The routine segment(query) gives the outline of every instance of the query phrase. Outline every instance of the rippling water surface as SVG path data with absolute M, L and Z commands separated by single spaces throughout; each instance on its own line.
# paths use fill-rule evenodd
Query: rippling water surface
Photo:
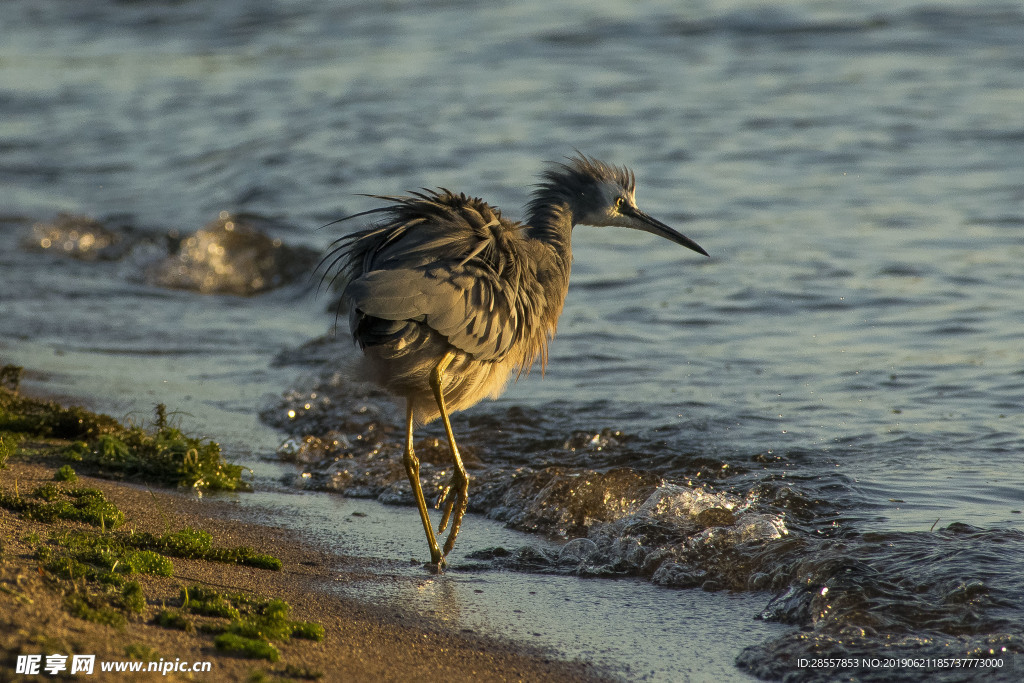
M 903 680 L 1018 680 L 1024 667 L 1024 424 L 1024 269 L 1024 12 L 1017 3 L 800 1 L 778 2 L 516 3 L 498 8 L 458 2 L 65 3 L 6 2 L 0 54 L 0 357 L 41 370 L 33 381 L 130 410 L 145 409 L 168 389 L 187 396 L 200 424 L 221 412 L 250 415 L 236 435 L 238 456 L 258 466 L 288 436 L 279 457 L 299 463 L 295 485 L 408 504 L 395 409 L 341 371 L 355 353 L 347 342 L 328 339 L 334 316 L 305 289 L 312 256 L 338 234 L 316 226 L 374 205 L 355 194 L 442 185 L 485 197 L 515 216 L 543 162 L 579 150 L 636 169 L 640 205 L 708 248 L 708 260 L 636 232 L 577 228 L 573 280 L 545 376 L 535 373 L 454 420 L 471 465 L 471 518 L 482 514 L 545 540 L 514 547 L 456 549 L 454 565 L 597 577 L 634 576 L 665 588 L 763 593 L 762 619 L 792 626 L 782 637 L 750 644 L 735 659 L 739 671 L 770 679 L 829 680 L 843 672 L 797 666 L 807 657 L 1004 657 L 1004 667 L 979 671 L 902 668 Z M 423 430 L 424 480 L 434 488 L 448 477 L 437 428 Z M 887 680 L 893 669 L 859 669 L 860 680 Z

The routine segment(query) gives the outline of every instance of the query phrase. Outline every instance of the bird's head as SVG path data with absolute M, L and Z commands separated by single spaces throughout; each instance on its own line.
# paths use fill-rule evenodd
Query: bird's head
M 549 171 L 546 177 L 549 185 L 559 184 L 563 195 L 571 201 L 575 223 L 597 226 L 614 226 L 631 228 L 655 234 L 707 256 L 707 252 L 694 241 L 647 214 L 638 207 L 635 200 L 635 177 L 632 171 L 624 167 L 616 167 L 578 153 L 563 164 L 558 164 L 555 170 Z

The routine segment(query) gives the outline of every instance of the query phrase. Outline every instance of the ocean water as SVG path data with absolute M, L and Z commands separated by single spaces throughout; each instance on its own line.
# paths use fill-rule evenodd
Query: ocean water
M 103 409 L 137 416 L 170 394 L 190 421 L 225 441 L 234 456 L 286 491 L 312 490 L 406 506 L 412 501 L 400 465 L 400 410 L 344 372 L 356 353 L 308 282 L 316 254 L 341 232 L 320 225 L 376 204 L 358 195 L 440 186 L 479 195 L 516 217 L 544 163 L 578 150 L 636 170 L 640 206 L 705 246 L 708 260 L 638 232 L 580 226 L 574 233 L 573 280 L 546 371 L 521 378 L 501 398 L 457 415 L 453 426 L 471 464 L 470 512 L 463 527 L 498 522 L 521 534 L 492 547 L 459 542 L 451 571 L 629 580 L 676 596 L 688 590 L 758 603 L 750 618 L 782 626 L 734 653 L 734 676 L 795 680 L 1020 680 L 1024 646 L 1024 292 L 1024 10 L 1016 3 L 799 1 L 517 3 L 495 8 L 467 2 L 66 3 L 6 2 L 0 63 L 0 359 L 33 368 L 27 383 L 51 392 L 90 397 Z M 437 488 L 448 477 L 438 428 L 423 429 L 424 485 Z M 998 659 L 1002 666 L 943 669 L 941 658 Z M 427 559 L 420 542 L 405 554 Z M 814 658 L 848 663 L 815 667 Z

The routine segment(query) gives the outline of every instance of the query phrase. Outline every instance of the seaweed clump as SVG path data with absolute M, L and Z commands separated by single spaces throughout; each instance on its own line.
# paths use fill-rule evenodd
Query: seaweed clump
M 241 478 L 246 468 L 225 461 L 219 443 L 186 435 L 168 420 L 166 407 L 162 404 L 156 405 L 154 422 L 151 426 L 123 425 L 110 416 L 92 412 L 80 407 L 65 407 L 54 402 L 25 397 L 18 394 L 12 366 L 3 366 L 0 375 L 10 380 L 0 384 L 0 467 L 29 441 L 36 450 L 58 448 L 63 459 L 83 464 L 94 474 L 110 478 L 138 480 L 162 485 L 191 487 L 199 490 L 224 491 L 251 490 L 250 485 Z M 63 444 L 56 443 L 38 444 L 39 439 L 72 442 Z
M 178 532 L 169 532 L 159 536 L 147 532 L 133 533 L 128 540 L 134 547 L 150 549 L 167 556 L 210 561 L 228 564 L 235 564 L 277 571 L 282 568 L 281 560 L 273 556 L 256 552 L 248 546 L 240 546 L 228 548 L 213 547 L 212 536 L 207 532 L 186 527 Z
M 181 590 L 178 608 L 163 608 L 155 616 L 153 622 L 163 627 L 191 632 L 196 630 L 215 635 L 214 642 L 217 649 L 240 656 L 255 659 L 265 659 L 276 663 L 280 658 L 280 650 L 271 641 L 285 642 L 293 638 L 322 641 L 325 635 L 323 626 L 314 622 L 298 621 L 289 618 L 291 607 L 281 599 L 267 599 L 234 593 L 222 593 L 209 588 L 194 585 Z
M 208 618 L 200 627 L 205 632 L 217 634 L 213 641 L 218 649 L 251 658 L 264 659 L 275 662 L 280 658 L 280 652 L 272 641 L 283 642 L 296 638 L 321 641 L 325 634 L 323 626 L 314 622 L 298 621 L 289 618 L 291 608 L 284 600 L 258 598 L 239 594 L 223 593 L 204 587 L 195 585 L 180 591 L 181 612 Z
M 100 490 L 92 488 L 62 486 L 53 482 L 38 487 L 28 496 L 23 496 L 17 491 L 0 490 L 0 507 L 21 514 L 25 518 L 46 523 L 52 523 L 59 520 L 76 521 L 95 526 L 114 528 L 124 522 L 124 515 L 116 506 L 109 502 Z
M 159 403 L 156 407 L 156 421 L 151 429 L 135 426 L 100 435 L 91 440 L 75 442 L 65 450 L 65 457 L 91 465 L 103 474 L 212 491 L 222 490 L 231 491 L 252 489 L 241 477 L 245 468 L 225 462 L 218 442 L 188 436 L 168 422 L 164 405 Z
M 123 428 L 114 418 L 92 412 L 80 407 L 64 407 L 55 402 L 24 397 L 17 393 L 17 383 L 8 380 L 12 375 L 12 366 L 4 366 L 0 372 L 7 380 L 0 384 L 0 433 L 7 432 L 12 436 L 17 434 L 40 438 L 93 440 L 103 435 Z

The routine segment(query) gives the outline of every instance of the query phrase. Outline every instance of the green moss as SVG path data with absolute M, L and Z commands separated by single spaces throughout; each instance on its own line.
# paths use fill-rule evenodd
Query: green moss
M 47 503 L 31 503 L 26 505 L 23 510 L 23 515 L 25 518 L 46 523 L 52 523 L 58 520 L 69 520 L 75 518 L 75 507 L 65 500 Z
M 54 480 L 57 481 L 73 483 L 77 481 L 78 477 L 74 469 L 69 465 L 63 465 L 54 473 Z
M 132 458 L 132 453 L 128 446 L 117 436 L 110 434 L 103 434 L 94 442 L 92 454 L 95 456 L 94 463 L 101 465 L 112 466 L 119 469 Z
M 193 585 L 190 587 L 182 588 L 180 592 L 180 598 L 184 606 L 189 607 L 192 603 L 207 601 L 215 599 L 223 599 L 223 594 L 213 589 L 197 585 Z
M 62 491 L 56 484 L 49 483 L 38 487 L 33 493 L 34 496 L 43 500 L 50 502 L 54 501 L 61 497 Z
M 272 556 L 255 552 L 249 547 L 242 546 L 228 549 L 216 549 L 209 558 L 219 562 L 243 565 L 275 571 L 280 571 L 282 567 L 282 561 Z
M 320 642 L 325 638 L 325 630 L 322 625 L 312 622 L 292 622 L 293 628 L 291 637 L 305 639 Z
M 142 584 L 130 578 L 139 574 L 173 576 L 171 556 L 281 570 L 281 560 L 246 547 L 217 547 L 210 533 L 191 528 L 160 534 L 109 531 L 124 523 L 124 515 L 99 489 L 75 486 L 79 466 L 64 465 L 45 483 L 28 492 L 0 488 L 0 506 L 26 519 L 47 523 L 70 521 L 93 525 L 97 530 L 60 530 L 43 543 L 38 533 L 25 534 L 24 540 L 31 545 L 48 585 L 64 594 L 63 608 L 75 617 L 122 628 L 131 616 L 145 613 L 148 605 Z M 0 468 L 12 457 L 44 459 L 60 453 L 68 460 L 82 463 L 90 474 L 215 490 L 238 490 L 250 488 L 241 479 L 243 468 L 224 462 L 218 443 L 187 436 L 170 423 L 165 406 L 157 406 L 155 422 L 151 427 L 125 426 L 107 416 L 18 396 L 14 381 L 0 387 Z M 292 637 L 319 640 L 325 636 L 321 625 L 289 619 L 290 607 L 283 601 L 236 594 L 225 594 L 194 586 L 183 594 L 181 609 L 161 609 L 153 621 L 165 627 L 193 631 L 195 618 L 203 631 L 215 633 L 218 649 L 277 662 L 281 654 L 270 641 L 286 641 Z M 140 658 L 152 658 L 152 651 L 137 650 Z
M 188 527 L 179 531 L 166 533 L 160 536 L 156 536 L 147 532 L 135 533 L 127 541 L 136 547 L 153 549 L 165 555 L 190 559 L 198 559 L 229 564 L 236 564 L 278 571 L 282 568 L 281 560 L 272 556 L 258 553 L 248 547 L 218 548 L 213 546 L 212 537 L 209 533 Z
M 121 592 L 121 599 L 124 609 L 132 613 L 141 614 L 145 609 L 147 603 L 144 593 L 140 584 L 135 580 L 124 585 Z
M 125 616 L 119 611 L 106 604 L 102 597 L 78 593 L 72 593 L 64 598 L 64 607 L 71 615 L 85 620 L 120 628 L 124 626 L 126 622 Z
M 229 627 L 229 631 L 248 638 L 260 638 L 266 640 L 286 640 L 291 637 L 293 630 L 293 623 L 287 618 L 291 607 L 281 600 L 273 599 L 256 607 L 253 614 L 235 620 Z
M 38 549 L 35 556 L 43 562 L 43 568 L 61 578 L 72 580 L 83 579 L 120 587 L 124 582 L 124 577 L 136 574 L 147 574 L 165 576 L 173 576 L 173 565 L 170 559 L 152 551 L 136 549 L 126 545 L 117 537 L 93 532 L 66 531 L 52 536 L 53 546 Z
M 72 519 L 96 526 L 115 528 L 124 522 L 124 516 L 123 512 L 107 500 L 102 492 L 93 488 L 73 488 L 65 490 L 65 494 L 75 500 L 73 506 L 77 511 Z
M 170 577 L 173 576 L 173 565 L 170 559 L 158 553 L 147 550 L 139 551 L 135 550 L 126 553 L 124 559 L 124 564 L 132 570 L 127 573 L 140 573 Z
M 182 589 L 181 596 L 183 607 L 198 615 L 225 618 L 231 620 L 240 619 L 240 613 L 237 607 L 221 594 L 215 591 L 193 586 L 190 593 L 188 589 Z
M 36 548 L 35 555 L 42 569 L 56 580 L 69 582 L 74 591 L 65 601 L 65 608 L 75 616 L 116 626 L 125 623 L 125 615 L 143 613 L 147 603 L 141 584 L 127 578 L 142 573 L 166 576 L 173 576 L 173 565 L 163 552 L 199 557 L 224 555 L 224 549 L 215 548 L 210 534 L 187 528 L 180 531 L 157 536 L 146 533 L 129 533 L 65 530 L 54 533 L 46 544 Z M 153 620 L 162 626 L 190 631 L 195 628 L 188 614 L 222 620 L 221 624 L 201 624 L 203 631 L 221 634 L 228 633 L 243 639 L 286 640 L 292 637 L 323 639 L 323 629 L 319 625 L 288 620 L 290 607 L 281 600 L 266 600 L 241 594 L 226 594 L 198 586 L 193 586 L 181 592 L 182 610 L 160 610 Z M 35 492 L 41 496 L 68 495 L 67 491 L 50 483 Z M 95 587 L 94 593 L 81 594 L 89 586 Z M 76 490 L 83 499 L 89 495 Z
M 96 526 L 115 527 L 124 522 L 124 514 L 114 505 L 107 500 L 100 490 L 89 488 L 66 488 L 54 483 L 49 483 L 37 488 L 29 499 L 4 491 L 0 491 L 0 507 L 19 513 L 25 518 L 46 523 L 52 523 L 59 520 L 78 521 Z
M 286 641 L 294 637 L 319 641 L 324 638 L 323 626 L 310 622 L 289 620 L 290 606 L 280 599 L 263 599 L 237 594 L 226 594 L 200 586 L 194 585 L 181 590 L 182 610 L 196 615 L 222 618 L 230 621 L 225 625 L 204 624 L 201 629 L 207 632 L 221 632 L 216 641 L 222 649 L 242 651 L 250 647 L 253 642 Z
M 44 561 L 43 568 L 47 571 L 61 578 L 70 580 L 74 580 L 86 578 L 90 579 L 95 578 L 96 573 L 86 565 L 70 557 L 64 556 L 53 558 L 52 553 L 49 548 L 43 548 L 38 550 L 36 554 L 37 558 Z
M 227 632 L 228 628 L 227 623 L 219 622 L 203 622 L 197 625 L 197 628 L 200 632 L 212 635 L 216 635 Z
M 192 632 L 194 628 L 192 621 L 187 617 L 177 610 L 165 609 L 158 611 L 154 618 L 154 623 L 165 628 Z
M 173 576 L 174 570 L 172 560 L 165 555 L 174 555 L 176 551 L 184 556 L 218 560 L 225 550 L 213 548 L 211 535 L 190 529 L 158 537 L 147 533 L 130 533 L 112 534 L 70 530 L 56 533 L 51 537 L 50 544 L 38 547 L 35 554 L 43 569 L 58 579 L 73 581 L 83 580 L 117 588 L 125 586 L 121 591 L 130 590 L 126 585 L 126 578 L 138 574 Z M 189 604 L 195 614 L 236 620 L 241 617 L 237 605 L 215 592 L 199 593 Z M 133 611 L 132 605 L 145 598 L 141 596 L 133 602 L 122 601 L 123 608 Z M 244 600 L 239 596 L 235 603 L 243 604 Z M 190 602 L 183 596 L 183 602 Z
M 280 652 L 276 647 L 269 643 L 258 639 L 241 636 L 230 632 L 217 635 L 214 642 L 217 648 L 224 651 L 238 654 L 253 659 L 265 659 L 272 662 L 280 660 Z
M 163 550 L 178 557 L 197 559 L 203 557 L 212 550 L 212 535 L 207 532 L 186 527 L 176 532 L 169 532 L 162 535 L 155 543 L 160 545 Z

